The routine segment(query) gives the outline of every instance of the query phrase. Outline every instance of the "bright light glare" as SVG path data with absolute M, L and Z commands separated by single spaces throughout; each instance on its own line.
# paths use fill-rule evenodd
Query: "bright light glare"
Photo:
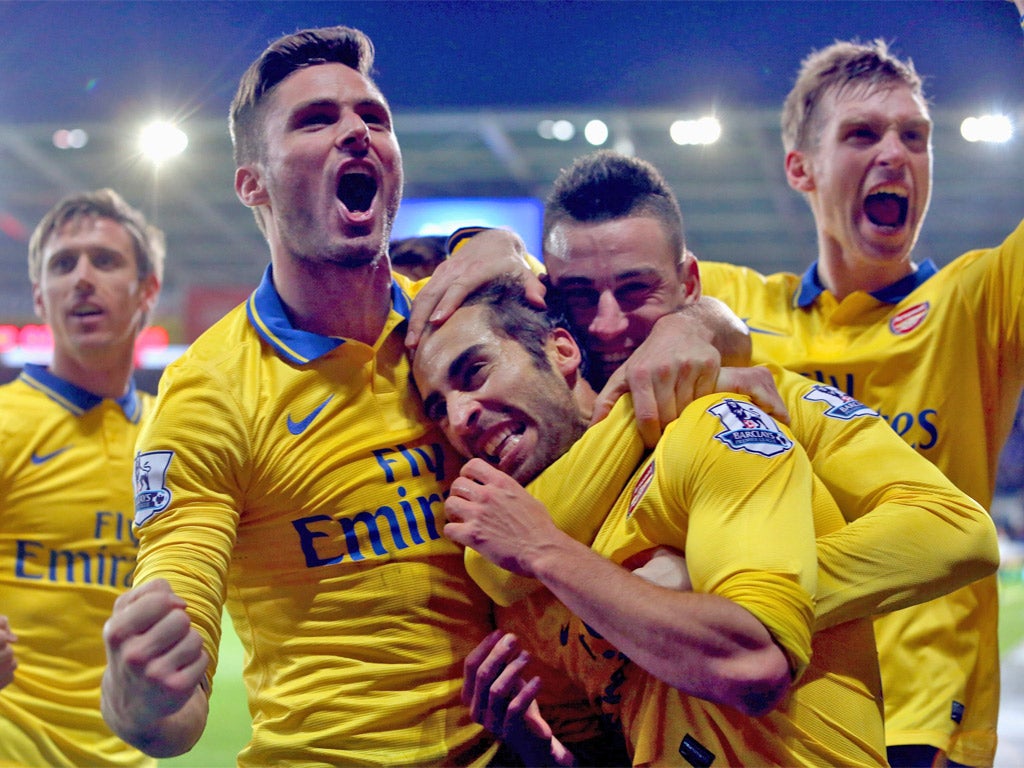
M 84 147 L 88 142 L 88 136 L 87 132 L 79 128 L 73 129 L 59 129 L 53 135 L 52 140 L 55 147 L 61 149 L 79 149 Z
M 584 128 L 584 137 L 592 146 L 599 146 L 603 144 L 608 140 L 609 134 L 609 130 L 606 124 L 600 120 L 595 119 L 589 121 Z
M 670 138 L 678 145 L 706 145 L 716 143 L 721 136 L 722 131 L 720 122 L 715 117 L 704 117 L 697 120 L 678 120 L 672 123 L 670 130 Z
M 570 121 L 562 119 L 558 120 L 553 120 L 547 119 L 539 122 L 537 128 L 538 134 L 541 138 L 549 140 L 568 141 L 574 137 L 575 133 L 575 127 Z
M 175 125 L 164 122 L 154 122 L 145 127 L 140 134 L 139 146 L 142 153 L 153 161 L 159 163 L 171 157 L 181 154 L 188 145 L 188 136 Z
M 563 141 L 569 141 L 575 136 L 575 127 L 569 120 L 556 120 L 552 127 L 553 136 L 556 140 Z
M 1004 115 L 987 115 L 979 117 L 968 117 L 961 123 L 961 136 L 969 142 L 1005 143 L 1013 137 L 1013 127 L 1008 117 Z

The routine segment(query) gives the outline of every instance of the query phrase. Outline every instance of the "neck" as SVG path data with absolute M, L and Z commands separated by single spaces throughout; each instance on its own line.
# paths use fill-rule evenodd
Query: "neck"
M 845 252 L 835 243 L 825 243 L 819 247 L 819 256 L 817 268 L 819 281 L 840 301 L 853 293 L 859 291 L 870 293 L 880 290 L 916 271 L 916 265 L 911 261 L 909 253 L 904 255 L 874 258 L 856 253 L 852 254 Z
M 391 277 L 386 261 L 353 267 L 291 259 L 281 259 L 274 262 L 274 283 L 295 328 L 323 335 L 346 338 L 372 345 L 377 341 L 387 319 L 391 304 L 390 291 Z
M 122 350 L 106 350 L 92 354 L 71 355 L 55 350 L 53 361 L 48 368 L 53 374 L 97 396 L 114 399 L 124 396 L 129 388 L 134 367 L 134 349 L 128 351 Z

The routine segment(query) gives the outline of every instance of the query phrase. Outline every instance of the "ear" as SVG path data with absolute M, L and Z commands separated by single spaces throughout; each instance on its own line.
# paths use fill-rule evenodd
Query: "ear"
M 689 249 L 685 249 L 682 261 L 677 265 L 677 275 L 680 286 L 680 306 L 691 304 L 699 300 L 702 293 L 697 257 Z
M 251 208 L 266 204 L 268 200 L 266 190 L 260 169 L 255 165 L 244 165 L 237 168 L 235 174 L 235 193 L 243 204 Z
M 33 283 L 32 286 L 33 304 L 34 314 L 44 322 L 48 322 L 46 314 L 45 306 L 43 302 L 41 289 L 39 283 Z
M 140 290 L 140 296 L 142 307 L 146 317 L 149 317 L 156 305 L 160 290 L 161 285 L 156 275 L 151 273 L 145 279 L 141 281 Z
M 568 380 L 576 374 L 582 362 L 582 358 L 578 344 L 572 335 L 568 330 L 559 327 L 554 329 L 550 334 L 548 344 L 548 353 L 553 366 L 562 376 Z
M 806 193 L 814 190 L 815 186 L 811 159 L 804 151 L 792 150 L 785 156 L 785 170 L 788 184 L 796 191 Z

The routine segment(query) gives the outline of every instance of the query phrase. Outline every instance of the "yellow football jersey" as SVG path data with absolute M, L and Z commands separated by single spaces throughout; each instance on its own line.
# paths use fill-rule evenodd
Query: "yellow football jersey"
M 990 506 L 1000 451 L 1006 439 L 1024 383 L 1024 223 L 999 246 L 966 253 L 939 271 L 928 261 L 913 274 L 874 294 L 856 292 L 840 302 L 819 284 L 815 264 L 801 277 L 788 274 L 762 276 L 748 269 L 706 262 L 700 266 L 705 292 L 728 303 L 749 325 L 757 361 L 773 361 L 819 382 L 825 382 L 879 410 L 897 433 L 983 506 Z M 881 617 L 876 624 L 885 693 L 888 744 L 928 744 L 947 750 L 955 761 L 972 765 L 990 764 L 994 758 L 999 694 L 997 585 L 993 575 L 937 601 Z M 922 533 L 919 547 L 940 557 L 944 554 Z M 857 468 L 874 472 L 874 464 Z
M 411 283 L 397 275 L 392 287 L 392 311 L 376 345 L 302 332 L 290 325 L 267 271 L 262 283 L 247 301 L 215 325 L 165 372 L 152 419 L 139 437 L 136 465 L 136 525 L 141 544 L 136 583 L 163 576 L 182 597 L 214 660 L 224 600 L 246 654 L 245 673 L 253 722 L 252 740 L 239 757 L 239 765 L 485 765 L 494 745 L 460 702 L 463 659 L 493 626 L 488 599 L 465 574 L 461 550 L 443 536 L 443 501 L 461 463 L 436 428 L 429 426 L 411 384 L 403 340 Z
M 0 388 L 0 609 L 19 638 L 14 647 L 18 665 L 13 682 L 0 691 L 0 765 L 84 766 L 88 765 L 153 766 L 156 762 L 114 736 L 100 715 L 100 681 L 107 662 L 101 632 L 117 597 L 129 587 L 139 547 L 131 528 L 131 476 L 134 444 L 142 415 L 152 404 L 151 396 L 131 388 L 125 397 L 115 400 L 99 398 L 57 377 L 42 366 L 28 365 L 17 380 Z
M 726 596 L 756 614 L 803 672 L 787 699 L 771 713 L 758 719 L 681 693 L 643 671 L 604 640 L 598 631 L 573 616 L 545 590 L 498 611 L 499 625 L 517 632 L 541 663 L 561 669 L 586 690 L 591 704 L 609 724 L 623 727 L 635 765 L 885 765 L 877 667 L 870 622 L 854 621 L 816 633 L 809 666 L 804 669 L 809 615 L 801 612 L 797 595 L 813 583 L 817 567 L 813 536 L 839 529 L 845 524 L 835 504 L 809 474 L 809 464 L 787 431 L 741 397 L 716 395 L 694 402 L 668 429 L 651 456 L 641 463 L 629 483 L 603 506 L 612 507 L 593 544 L 595 550 L 619 563 L 660 544 L 684 551 L 695 590 Z M 595 427 L 567 453 L 582 485 L 607 467 L 607 456 L 619 450 L 620 433 L 632 424 L 632 409 L 617 407 L 605 421 Z M 544 696 L 545 712 L 559 728 L 582 713 Z

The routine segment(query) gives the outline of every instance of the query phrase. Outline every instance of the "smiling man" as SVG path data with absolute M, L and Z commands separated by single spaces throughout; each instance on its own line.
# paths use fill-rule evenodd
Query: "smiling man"
M 134 589 L 118 602 L 106 627 L 108 666 L 103 689 L 103 714 L 117 733 L 153 756 L 175 755 L 189 750 L 206 727 L 224 606 L 246 651 L 245 678 L 254 730 L 239 765 L 483 765 L 495 746 L 459 701 L 462 659 L 492 627 L 489 602 L 466 575 L 460 548 L 442 536 L 444 496 L 460 462 L 439 431 L 425 421 L 411 385 L 403 340 L 413 283 L 389 270 L 388 242 L 402 193 L 402 160 L 387 102 L 370 76 L 373 46 L 358 29 L 333 27 L 300 31 L 273 42 L 244 73 L 231 109 L 238 198 L 253 211 L 270 248 L 270 265 L 253 295 L 206 332 L 165 372 L 152 421 L 137 441 L 135 523 L 141 545 Z
M 105 189 L 65 197 L 43 217 L 30 240 L 28 265 L 36 313 L 53 331 L 53 357 L 48 365 L 28 364 L 17 379 L 0 390 L 0 612 L 0 684 L 0 738 L 0 764 L 66 766 L 97 765 L 150 766 L 155 762 L 113 735 L 100 715 L 100 683 L 105 663 L 101 631 L 115 601 L 129 586 L 138 548 L 130 528 L 132 498 L 129 486 L 135 438 L 152 405 L 153 396 L 136 390 L 133 380 L 136 340 L 158 298 L 164 261 L 164 235 L 113 191 Z

